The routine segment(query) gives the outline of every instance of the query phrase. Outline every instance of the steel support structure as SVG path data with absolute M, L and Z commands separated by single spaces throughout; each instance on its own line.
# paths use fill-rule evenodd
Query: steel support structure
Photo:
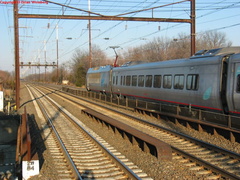
M 186 1 L 190 1 L 191 7 L 191 12 L 190 19 L 185 19 L 163 18 L 159 18 L 149 17 L 151 18 L 143 17 L 122 17 L 122 16 L 127 14 L 122 14 L 115 16 L 107 16 L 76 8 L 67 6 L 67 7 L 78 10 L 82 11 L 87 12 L 92 15 L 85 16 L 73 15 L 61 15 L 39 14 L 19 14 L 18 11 L 17 0 L 14 0 L 14 18 L 15 40 L 15 60 L 16 82 L 16 100 L 17 110 L 19 106 L 19 91 L 20 87 L 19 72 L 19 41 L 18 20 L 20 18 L 25 18 L 46 19 L 59 19 L 80 20 L 98 20 L 119 21 L 135 21 L 156 22 L 164 22 L 185 23 L 190 23 L 191 25 L 191 55 L 195 54 L 195 39 L 196 35 L 195 18 L 195 0 L 184 0 L 178 3 L 184 2 Z M 163 7 L 165 6 L 158 6 L 160 7 L 148 8 L 150 9 L 140 10 L 139 12 L 148 10 L 152 10 L 152 11 L 157 8 Z M 61 4 L 49 1 L 45 1 L 47 2 L 62 6 L 66 6 Z M 169 4 L 169 5 L 178 4 L 176 3 L 171 3 L 173 4 Z M 134 12 L 129 12 L 131 13 L 126 13 L 129 14 Z M 88 63 L 91 64 L 91 62 Z
M 196 19 L 195 4 L 195 0 L 191 0 L 191 54 L 190 54 L 191 56 L 195 54 L 196 52 L 196 24 L 195 24 L 196 22 L 195 17 Z
M 34 64 L 36 65 L 32 64 L 30 65 L 26 64 L 22 64 L 19 66 L 23 67 L 27 67 L 25 66 L 32 67 L 30 66 L 41 67 L 57 67 L 57 65 L 53 65 L 43 64 Z
M 16 0 L 14 0 L 14 11 L 13 9 L 14 15 L 14 39 L 15 43 L 14 47 L 15 59 L 15 93 L 16 109 L 18 110 L 20 106 L 20 76 L 19 59 L 19 28 L 18 5 L 18 1 Z
M 195 0 L 191 0 L 191 10 L 192 8 L 191 15 L 191 19 L 182 19 L 162 18 L 153 18 L 133 17 L 127 17 L 107 16 L 84 16 L 64 15 L 48 15 L 28 14 L 19 14 L 19 18 L 28 18 L 47 19 L 61 19 L 80 20 L 100 20 L 119 21 L 136 21 L 155 22 L 166 22 L 185 23 L 190 23 L 191 25 L 191 55 L 195 54 L 195 29 Z M 89 64 L 91 65 L 91 57 L 90 60 Z
M 27 18 L 46 19 L 60 19 L 79 20 L 100 20 L 119 21 L 136 21 L 155 22 L 171 22 L 186 23 L 190 23 L 193 21 L 190 19 L 182 19 L 164 18 L 159 18 L 135 17 L 126 17 L 108 16 L 86 16 L 68 15 L 56 15 L 38 14 L 19 14 L 18 17 L 21 18 Z

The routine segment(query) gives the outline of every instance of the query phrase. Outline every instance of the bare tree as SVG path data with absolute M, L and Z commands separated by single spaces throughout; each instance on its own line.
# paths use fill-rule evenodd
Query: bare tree
M 119 64 L 123 64 L 129 61 L 142 61 L 149 62 L 170 60 L 171 59 L 189 58 L 190 54 L 190 36 L 184 33 L 180 33 L 177 37 L 171 38 L 157 37 L 150 41 L 144 44 L 140 45 L 136 47 L 132 47 L 125 51 L 118 53 L 119 57 Z M 68 69 L 65 69 L 65 67 L 60 68 L 60 72 L 62 72 L 62 77 L 67 76 L 66 78 L 72 83 L 81 86 L 85 83 L 85 79 L 86 73 L 89 67 L 89 51 L 77 49 L 74 53 L 70 62 L 70 65 Z M 228 41 L 225 34 L 221 32 L 215 31 L 208 31 L 198 34 L 196 41 L 196 50 L 206 49 L 210 49 L 222 47 L 231 46 L 232 42 Z M 92 49 L 92 67 L 101 66 L 109 64 L 113 64 L 113 59 L 111 60 L 107 59 L 106 54 L 101 50 L 99 46 L 93 44 Z M 56 69 L 51 73 L 49 73 L 50 80 L 56 81 L 57 76 Z
M 73 55 L 72 60 L 71 70 L 72 68 L 72 75 L 70 75 L 71 77 L 72 82 L 78 86 L 81 86 L 85 84 L 85 79 L 86 73 L 89 67 L 89 55 L 88 51 L 77 49 Z M 92 65 L 93 67 L 102 65 L 106 65 L 107 61 L 106 59 L 107 59 L 105 54 L 98 46 L 94 45 L 92 47 Z
M 0 82 L 2 83 L 3 87 L 3 88 L 8 89 L 14 89 L 15 82 L 14 81 L 14 74 L 9 72 L 0 70 Z
M 149 62 L 160 61 L 166 60 L 168 57 L 168 53 L 170 45 L 170 40 L 167 38 L 157 37 L 159 38 L 154 38 L 153 41 L 150 42 L 145 45 L 145 47 L 146 53 L 144 53 L 146 57 Z
M 212 49 L 222 47 L 228 47 L 232 45 L 232 43 L 226 39 L 226 34 L 222 32 L 214 31 L 207 31 L 203 33 L 198 33 L 200 34 L 197 39 L 197 45 L 196 49 L 198 50 L 205 49 Z
M 167 38 L 163 38 L 157 37 L 159 38 L 154 38 L 154 40 L 142 45 L 138 46 L 139 47 L 130 48 L 126 51 L 122 53 L 122 55 L 126 62 L 127 61 L 145 61 L 147 62 L 162 61 L 166 59 L 167 59 L 168 53 L 170 46 L 170 40 Z
M 146 62 L 161 61 L 173 59 L 188 58 L 189 58 L 190 54 L 190 47 L 191 41 L 190 36 L 184 33 L 180 33 L 177 37 L 172 38 L 174 39 L 164 38 L 158 37 L 147 43 L 139 46 L 128 49 L 128 51 L 124 53 L 123 57 L 125 58 L 125 61 L 148 61 Z M 210 49 L 222 47 L 231 46 L 232 43 L 226 39 L 226 35 L 224 33 L 215 31 L 207 31 L 203 33 L 199 33 L 201 34 L 196 40 L 196 49 L 197 51 L 203 49 Z
M 121 62 L 121 64 L 122 64 L 129 61 L 139 61 L 143 60 L 143 56 L 141 55 L 143 55 L 142 51 L 142 47 L 140 45 L 139 47 L 129 48 L 126 52 L 125 50 L 122 54 L 121 52 L 121 55 L 123 58 Z
M 92 48 L 92 66 L 94 67 L 98 66 L 102 66 L 108 64 L 107 57 L 105 53 L 101 50 L 99 46 L 95 45 L 93 45 Z
M 186 33 L 181 33 L 179 34 L 178 35 L 178 36 L 173 38 L 171 42 L 171 46 L 170 50 L 169 55 L 171 58 L 172 59 L 186 58 L 189 57 L 190 51 L 190 39 L 189 35 L 184 34 Z

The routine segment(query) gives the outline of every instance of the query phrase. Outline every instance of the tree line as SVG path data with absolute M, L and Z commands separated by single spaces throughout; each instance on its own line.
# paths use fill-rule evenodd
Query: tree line
M 162 61 L 174 59 L 189 58 L 190 54 L 190 36 L 183 33 L 179 33 L 176 37 L 172 38 L 157 37 L 151 40 L 145 39 L 146 43 L 144 43 L 138 46 L 129 48 L 129 49 L 118 52 L 119 57 L 118 60 L 118 64 L 121 65 L 127 62 L 132 61 L 142 61 L 149 62 Z M 30 75 L 25 79 L 30 80 L 37 79 L 43 81 L 45 75 L 45 80 L 49 82 L 56 82 L 60 83 L 64 80 L 68 80 L 70 83 L 80 87 L 85 85 L 85 79 L 87 71 L 89 67 L 89 54 L 88 50 L 77 49 L 74 53 L 69 61 L 59 66 L 57 74 L 56 69 L 46 75 L 42 74 L 38 75 Z M 196 40 L 196 51 L 204 49 L 212 49 L 222 47 L 228 47 L 232 45 L 232 43 L 226 39 L 226 34 L 221 32 L 215 31 L 208 31 L 204 32 L 198 33 Z M 104 51 L 97 45 L 93 45 L 92 50 L 92 67 L 102 66 L 111 64 L 112 66 L 115 59 L 109 59 Z
M 9 72 L 0 70 L 0 90 L 1 92 L 3 88 L 6 89 L 14 89 L 15 85 L 14 80 L 15 80 L 14 78 L 14 74 Z

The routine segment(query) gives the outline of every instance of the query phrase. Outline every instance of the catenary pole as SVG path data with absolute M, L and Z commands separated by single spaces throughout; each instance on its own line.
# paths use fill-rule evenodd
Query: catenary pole
M 14 39 L 15 43 L 14 47 L 15 59 L 15 91 L 16 109 L 18 110 L 20 106 L 20 76 L 19 59 L 19 27 L 18 10 L 18 1 L 16 0 L 14 0 L 14 32 Z

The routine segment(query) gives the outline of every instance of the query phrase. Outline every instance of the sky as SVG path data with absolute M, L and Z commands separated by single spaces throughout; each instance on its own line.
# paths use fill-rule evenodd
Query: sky
M 46 19 L 26 19 L 19 19 L 20 60 L 23 64 L 32 63 L 46 63 L 50 64 L 57 61 L 57 38 L 58 42 L 59 65 L 68 65 L 77 49 L 84 51 L 88 51 L 88 45 L 89 41 L 88 32 L 88 20 L 68 20 Z M 179 2 L 174 0 L 83 0 L 51 0 L 64 5 L 67 5 L 64 7 L 41 0 L 30 1 L 26 0 L 24 1 L 18 1 L 19 13 L 23 14 L 80 15 L 88 15 L 86 11 L 90 10 L 91 12 L 113 16 L 129 12 L 134 12 L 126 15 L 122 15 L 122 17 L 140 17 L 171 18 L 190 19 L 190 2 L 188 1 L 172 5 L 167 4 Z M 92 44 L 96 45 L 104 51 L 109 59 L 115 59 L 115 54 L 111 46 L 118 46 L 117 52 L 125 51 L 129 48 L 138 46 L 159 37 L 174 39 L 180 34 L 183 33 L 190 35 L 190 24 L 186 23 L 150 22 L 115 21 L 91 20 L 92 38 Z M 200 36 L 202 32 L 209 31 L 217 31 L 225 33 L 227 40 L 231 41 L 233 46 L 240 46 L 240 0 L 196 0 L 196 35 Z M 9 71 L 14 71 L 14 50 L 13 7 L 13 1 L 9 0 L 0 0 L 0 70 Z M 24 67 L 19 69 L 22 77 L 34 72 L 34 68 Z M 135 12 L 139 10 L 157 7 L 164 5 L 169 5 L 167 6 L 141 12 Z M 46 71 L 51 71 L 53 67 L 48 67 Z M 78 10 L 69 8 L 74 6 Z

